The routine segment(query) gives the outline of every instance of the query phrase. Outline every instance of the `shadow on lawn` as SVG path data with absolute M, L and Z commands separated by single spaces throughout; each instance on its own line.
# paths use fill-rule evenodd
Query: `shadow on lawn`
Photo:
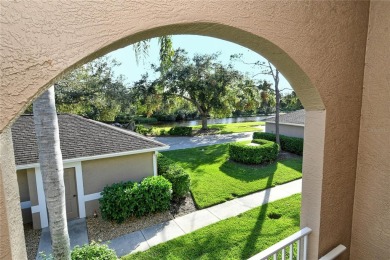
M 219 168 L 223 173 L 238 180 L 248 182 L 256 181 L 261 179 L 273 177 L 273 176 L 277 170 L 279 164 L 292 169 L 296 171 L 302 171 L 302 164 L 296 163 L 296 160 L 289 159 L 291 160 L 282 160 L 266 165 L 247 165 L 235 162 L 230 160 L 226 160 Z M 270 183 L 268 179 L 266 187 L 272 187 L 272 179 Z
M 257 248 L 256 250 L 256 244 L 257 240 L 260 236 L 262 230 L 263 224 L 266 218 L 267 209 L 268 207 L 268 203 L 270 195 L 270 190 L 266 190 L 265 193 L 264 197 L 263 202 L 264 205 L 262 206 L 258 216 L 257 219 L 256 223 L 250 234 L 247 238 L 247 240 L 243 250 L 242 251 L 241 257 L 242 259 L 246 259 L 255 254 L 259 253 Z M 267 181 L 267 187 L 272 185 L 273 175 L 274 174 L 270 175 Z

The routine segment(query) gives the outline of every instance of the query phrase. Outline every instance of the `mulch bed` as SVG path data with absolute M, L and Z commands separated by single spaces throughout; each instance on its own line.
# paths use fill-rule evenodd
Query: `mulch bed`
M 186 197 L 178 201 L 172 201 L 171 207 L 169 211 L 161 212 L 153 214 L 139 218 L 133 217 L 119 224 L 115 222 L 107 221 L 102 219 L 100 212 L 97 212 L 98 216 L 96 217 L 89 217 L 86 219 L 88 232 L 88 236 L 90 241 L 104 241 L 111 240 L 117 237 L 139 230 L 155 225 L 159 223 L 171 220 L 179 216 L 185 215 L 196 210 L 192 197 L 189 193 Z
M 28 260 L 31 260 L 36 259 L 37 252 L 38 250 L 39 242 L 41 234 L 41 230 L 39 229 L 33 229 L 33 227 L 32 223 L 28 223 L 30 224 L 24 224 L 24 230 L 26 247 L 27 255 Z

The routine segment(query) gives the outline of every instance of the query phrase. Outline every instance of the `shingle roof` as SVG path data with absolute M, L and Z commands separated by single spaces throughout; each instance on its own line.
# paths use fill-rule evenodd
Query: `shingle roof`
M 88 119 L 79 116 L 67 114 L 59 114 L 58 119 L 60 138 L 60 143 L 63 160 L 109 154 L 147 149 L 156 149 L 166 147 L 166 145 L 133 132 Z M 14 150 L 16 165 L 21 165 L 38 163 L 38 151 L 34 125 L 34 120 L 32 115 L 21 115 L 12 126 L 12 131 Z
M 281 115 L 280 115 L 279 119 L 279 123 L 299 124 L 304 125 L 305 123 L 305 111 L 306 110 L 302 109 L 300 110 L 299 110 Z M 275 121 L 275 117 L 272 117 L 267 120 L 265 121 L 274 123 Z

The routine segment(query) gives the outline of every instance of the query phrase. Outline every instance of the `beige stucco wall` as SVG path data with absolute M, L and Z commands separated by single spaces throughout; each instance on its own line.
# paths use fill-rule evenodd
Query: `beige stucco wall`
M 355 195 L 355 202 L 353 219 L 351 259 L 388 259 L 390 255 L 390 2 L 372 2 L 370 8 L 370 18 L 369 31 L 367 39 L 366 58 L 363 95 L 363 100 L 360 130 L 358 161 Z
M 26 259 L 26 255 L 24 235 L 20 205 L 20 199 L 17 181 L 16 169 L 13 154 L 13 148 L 11 128 L 8 128 L 0 134 L 0 259 Z
M 153 151 L 148 153 L 130 155 L 96 160 L 84 161 L 82 163 L 83 178 L 84 188 L 84 192 L 86 195 L 94 193 L 101 192 L 105 186 L 123 181 L 134 181 L 138 182 L 148 176 L 153 176 Z
M 291 125 L 285 124 L 280 124 L 279 127 L 279 132 L 282 136 L 283 135 L 300 138 L 304 138 L 304 126 Z M 276 129 L 275 128 L 275 123 L 266 122 L 265 128 L 265 132 L 271 133 L 275 133 Z
M 319 206 L 318 224 L 313 235 L 318 251 L 313 253 L 320 256 L 342 242 L 349 249 L 344 258 L 349 255 L 359 133 L 362 89 L 363 82 L 369 3 L 360 1 L 253 1 L 249 2 L 235 1 L 185 1 L 173 0 L 164 2 L 154 1 L 99 1 L 91 3 L 86 1 L 62 2 L 13 2 L 1 1 L 0 62 L 2 76 L 0 102 L 0 132 L 38 95 L 44 91 L 61 74 L 77 65 L 115 49 L 140 40 L 159 35 L 187 33 L 214 36 L 246 46 L 270 59 L 291 83 L 307 111 L 327 110 L 322 119 L 323 126 L 322 131 L 311 133 L 305 139 L 305 153 L 315 155 L 313 160 L 304 160 L 304 169 L 310 169 L 317 174 L 316 185 L 311 185 L 311 179 L 304 180 L 304 193 L 312 194 Z M 304 212 L 309 212 L 314 204 L 303 201 Z M 317 143 L 319 138 L 323 140 L 320 147 L 306 144 Z M 11 170 L 8 166 L 0 165 L 0 169 Z M 313 191 L 312 186 L 322 188 Z M 382 82 L 381 89 L 385 88 Z

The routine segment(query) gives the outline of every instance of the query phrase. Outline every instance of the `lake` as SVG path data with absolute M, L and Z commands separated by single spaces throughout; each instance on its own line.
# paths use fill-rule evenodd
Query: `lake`
M 224 118 L 220 118 L 208 119 L 208 124 L 226 124 L 233 123 L 248 122 L 252 122 L 263 121 L 270 117 L 272 117 L 272 115 L 268 115 L 270 116 L 260 116 L 244 117 Z M 160 124 L 157 125 L 165 127 L 182 126 L 191 126 L 201 125 L 201 120 L 190 120 L 188 121 L 168 122 L 164 122 Z

